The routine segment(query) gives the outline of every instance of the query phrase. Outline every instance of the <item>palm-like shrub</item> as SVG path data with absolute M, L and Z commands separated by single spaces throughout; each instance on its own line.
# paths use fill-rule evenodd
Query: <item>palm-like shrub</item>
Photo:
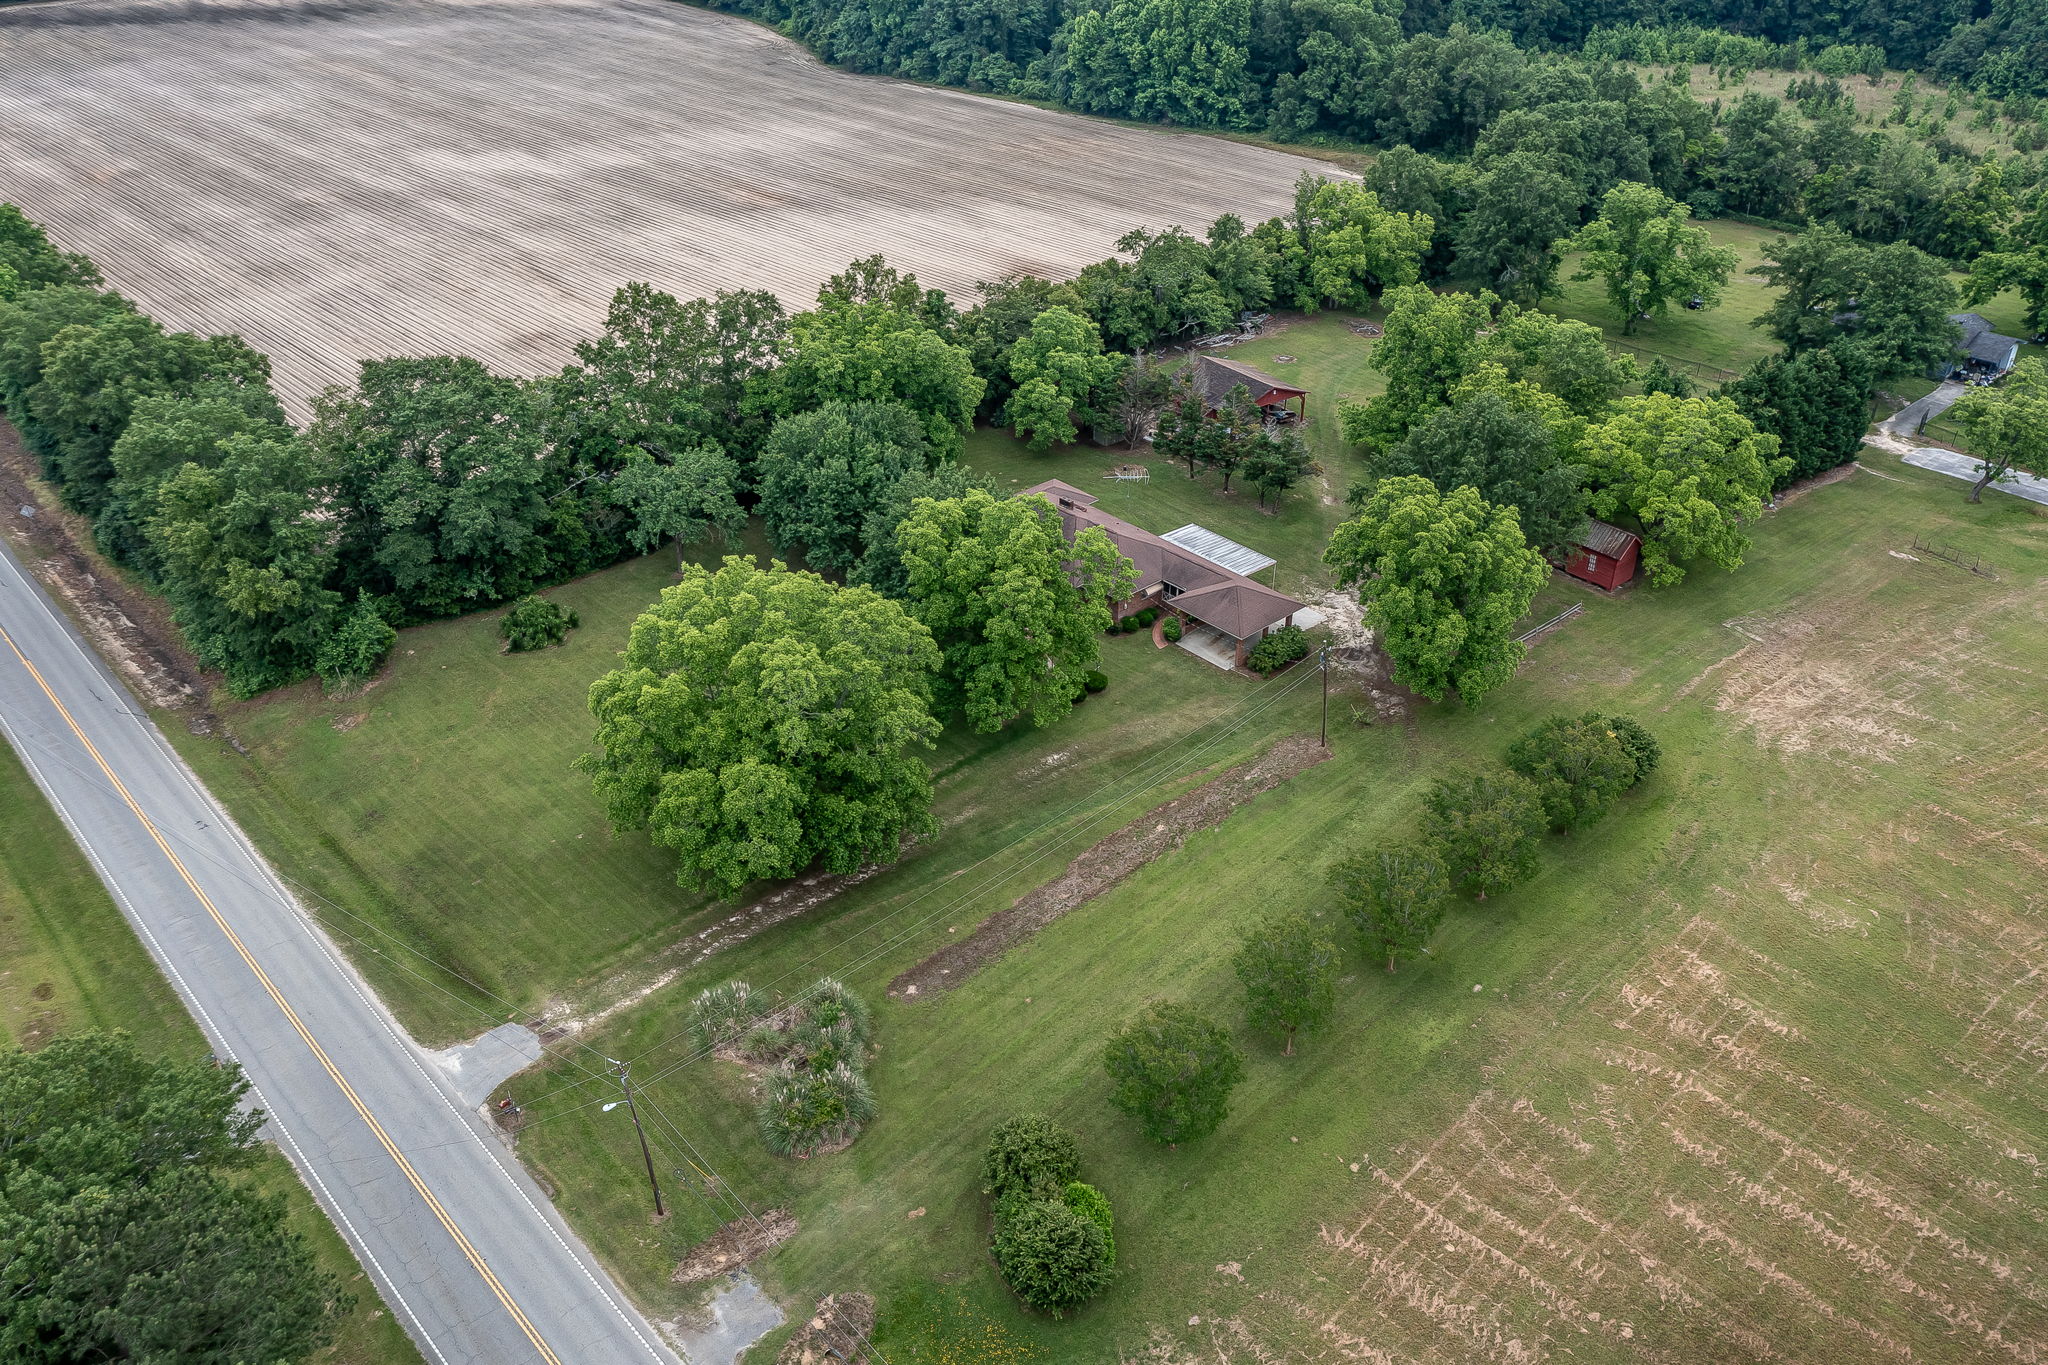
M 815 982 L 803 995 L 802 1017 L 821 1029 L 843 1031 L 857 1049 L 864 1049 L 871 1037 L 872 1019 L 869 1009 L 858 995 L 834 978 L 824 977 Z
M 509 649 L 516 652 L 540 649 L 560 644 L 568 632 L 581 624 L 576 613 L 538 595 L 529 595 L 516 601 L 501 622 L 501 633 L 508 643 Z
M 824 1073 L 779 1068 L 769 1076 L 757 1116 L 764 1144 L 776 1155 L 806 1157 L 824 1145 L 851 1139 L 877 1113 L 872 1091 L 865 1079 L 850 1066 L 841 1064 Z

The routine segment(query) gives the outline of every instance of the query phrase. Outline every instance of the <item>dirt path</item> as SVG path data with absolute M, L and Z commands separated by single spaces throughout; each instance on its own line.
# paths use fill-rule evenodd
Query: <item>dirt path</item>
M 0 525 L 25 564 L 64 605 L 74 622 L 149 706 L 182 711 L 195 733 L 210 733 L 216 722 L 204 703 L 210 692 L 208 676 L 185 648 L 164 603 L 111 573 L 90 547 L 90 530 L 84 521 L 63 509 L 40 482 L 34 459 L 12 425 L 0 419 Z
M 1078 855 L 1062 875 L 991 916 L 968 938 L 944 946 L 892 981 L 887 994 L 895 998 L 917 998 L 955 987 L 1047 925 L 1110 889 L 1170 849 L 1179 847 L 1191 833 L 1218 825 L 1237 807 L 1330 756 L 1313 737 L 1301 736 L 1281 740 L 1258 759 L 1228 771 L 1188 793 L 1151 810 Z

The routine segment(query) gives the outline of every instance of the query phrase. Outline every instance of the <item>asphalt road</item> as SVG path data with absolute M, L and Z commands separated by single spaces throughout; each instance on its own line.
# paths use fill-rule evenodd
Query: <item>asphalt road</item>
M 242 1063 L 277 1139 L 430 1361 L 445 1365 L 635 1365 L 676 1360 L 556 1215 L 552 1206 L 432 1057 L 415 1046 L 175 755 L 154 726 L 4 545 L 0 545 L 0 724 L 221 1056 Z

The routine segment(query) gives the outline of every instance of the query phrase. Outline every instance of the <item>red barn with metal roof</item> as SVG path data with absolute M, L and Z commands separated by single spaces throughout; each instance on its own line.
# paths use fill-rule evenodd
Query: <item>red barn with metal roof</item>
M 1558 564 L 1565 573 L 1608 591 L 1613 591 L 1628 583 L 1634 576 L 1639 560 L 1640 538 L 1631 532 L 1601 521 L 1589 519 L 1575 539 L 1571 556 Z

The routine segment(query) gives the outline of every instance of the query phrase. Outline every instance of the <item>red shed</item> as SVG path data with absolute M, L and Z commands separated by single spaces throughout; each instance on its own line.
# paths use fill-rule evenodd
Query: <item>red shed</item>
M 1206 415 L 1215 416 L 1220 412 L 1230 391 L 1240 385 L 1246 387 L 1254 404 L 1272 417 L 1298 421 L 1305 418 L 1306 390 L 1289 385 L 1245 363 L 1202 354 L 1194 359 L 1190 378 L 1204 405 Z
M 1634 576 L 1638 564 L 1640 538 L 1631 532 L 1598 520 L 1589 519 L 1574 540 L 1574 553 L 1559 565 L 1567 574 L 1608 591 L 1613 591 L 1628 583 Z

